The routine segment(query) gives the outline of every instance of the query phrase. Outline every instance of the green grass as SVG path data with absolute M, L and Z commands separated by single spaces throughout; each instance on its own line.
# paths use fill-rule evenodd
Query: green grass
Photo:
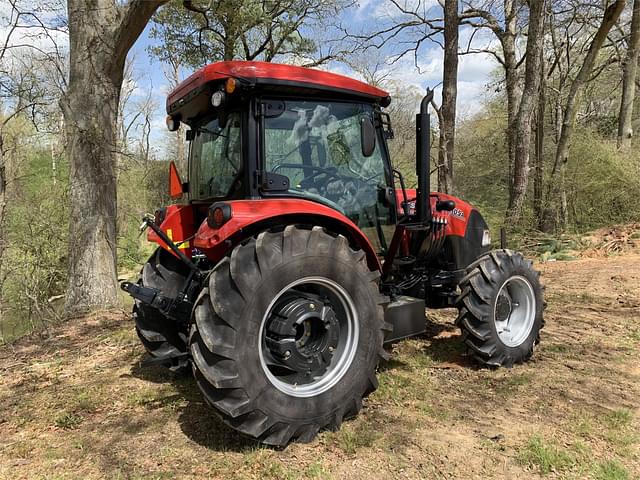
M 569 469 L 576 464 L 576 457 L 570 452 L 544 440 L 541 436 L 535 435 L 529 439 L 527 444 L 521 450 L 519 456 L 520 462 L 524 465 L 537 468 L 541 474 L 548 474 L 552 472 L 561 472 Z
M 630 410 L 623 408 L 619 409 L 616 409 L 608 413 L 601 417 L 604 424 L 610 428 L 619 429 L 627 426 L 631 423 L 633 416 L 632 412 Z
M 597 463 L 595 469 L 593 476 L 594 480 L 629 480 L 630 478 L 629 474 L 625 467 L 617 460 L 611 460 L 601 463 Z
M 73 429 L 78 427 L 82 423 L 83 419 L 79 414 L 71 413 L 66 411 L 62 411 L 54 418 L 54 423 L 57 427 L 65 429 Z
M 306 467 L 305 472 L 304 470 L 305 477 L 313 479 L 326 479 L 330 478 L 330 475 L 326 468 L 323 465 L 321 461 L 315 461 Z
M 419 403 L 418 409 L 421 413 L 429 417 L 442 421 L 448 420 L 452 414 L 447 410 L 439 406 L 435 406 L 428 401 Z
M 332 437 L 337 447 L 347 454 L 353 455 L 359 450 L 363 448 L 371 447 L 374 443 L 382 435 L 374 428 L 376 427 L 360 421 L 358 426 L 348 425 L 342 425 L 340 430 L 331 434 Z

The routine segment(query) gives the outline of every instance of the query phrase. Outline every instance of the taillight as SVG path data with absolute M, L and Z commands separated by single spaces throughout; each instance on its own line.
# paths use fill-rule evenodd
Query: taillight
M 229 204 L 218 202 L 220 203 L 215 203 L 209 207 L 207 218 L 208 225 L 212 228 L 219 228 L 227 222 L 232 218 L 232 210 Z

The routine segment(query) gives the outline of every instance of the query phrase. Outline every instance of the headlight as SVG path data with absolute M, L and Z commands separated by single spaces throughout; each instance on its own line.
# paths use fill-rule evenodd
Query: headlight
M 212 94 L 211 101 L 212 106 L 217 108 L 221 106 L 224 100 L 225 95 L 223 91 L 219 90 Z
M 491 238 L 490 231 L 488 230 L 484 230 L 483 233 L 481 245 L 482 247 L 486 247 L 491 245 Z

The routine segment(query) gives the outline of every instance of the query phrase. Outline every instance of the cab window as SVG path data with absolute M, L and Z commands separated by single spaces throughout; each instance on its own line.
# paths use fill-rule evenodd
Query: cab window
M 190 181 L 192 198 L 196 199 L 219 198 L 226 197 L 236 188 L 239 181 L 242 166 L 241 145 L 241 121 L 239 112 L 232 112 L 222 122 L 219 118 L 207 119 L 200 123 L 193 126 L 195 132 L 191 147 L 191 163 Z
M 374 118 L 372 105 L 356 103 L 306 101 L 286 101 L 281 115 L 264 118 L 264 164 L 267 171 L 287 176 L 290 182 L 289 195 L 297 195 L 329 205 L 342 213 L 359 226 L 379 250 L 383 250 L 395 223 L 393 208 L 385 202 L 385 193 L 389 176 L 385 166 L 385 154 L 379 137 L 373 155 L 366 157 L 362 154 L 361 137 L 361 121 L 363 117 Z

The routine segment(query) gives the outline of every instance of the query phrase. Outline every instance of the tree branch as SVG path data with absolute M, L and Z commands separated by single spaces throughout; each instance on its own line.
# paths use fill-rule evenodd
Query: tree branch
M 124 65 L 127 54 L 146 26 L 152 16 L 159 7 L 169 0 L 131 0 L 128 4 L 121 8 L 121 20 L 115 31 L 115 47 L 114 64 L 119 65 Z

